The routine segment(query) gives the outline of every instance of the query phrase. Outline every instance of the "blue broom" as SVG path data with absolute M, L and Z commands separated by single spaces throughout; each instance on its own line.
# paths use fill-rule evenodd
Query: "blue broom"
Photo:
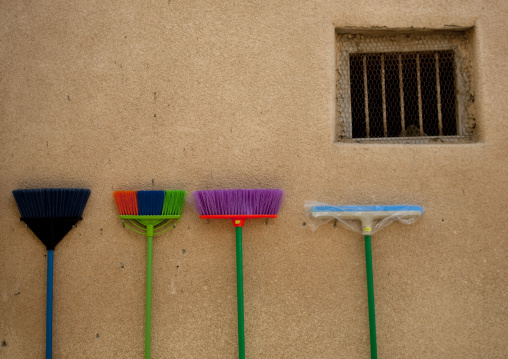
M 67 188 L 47 188 L 43 189 L 21 189 L 12 191 L 21 215 L 21 219 L 34 233 L 42 242 L 46 246 L 47 252 L 47 298 L 46 321 L 46 359 L 52 359 L 52 322 L 53 300 L 53 253 L 56 246 L 75 225 L 80 219 L 91 191 L 87 189 Z

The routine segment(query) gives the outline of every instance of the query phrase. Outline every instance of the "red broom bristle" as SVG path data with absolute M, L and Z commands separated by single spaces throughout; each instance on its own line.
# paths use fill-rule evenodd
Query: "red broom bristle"
M 137 191 L 114 191 L 113 195 L 118 208 L 120 215 L 138 215 Z

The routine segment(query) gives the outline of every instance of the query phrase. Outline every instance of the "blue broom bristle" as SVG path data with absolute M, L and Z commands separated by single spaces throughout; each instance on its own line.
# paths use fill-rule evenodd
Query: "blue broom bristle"
M 137 191 L 138 211 L 139 215 L 161 215 L 164 203 L 164 199 L 165 193 L 164 191 Z
M 230 189 L 226 190 L 217 190 L 197 191 L 193 193 L 200 215 L 276 215 L 281 205 L 283 195 L 283 191 L 279 189 Z
M 76 218 L 81 217 L 91 191 L 89 189 L 67 188 L 46 188 L 42 189 L 26 189 L 14 190 L 13 194 L 22 218 Z

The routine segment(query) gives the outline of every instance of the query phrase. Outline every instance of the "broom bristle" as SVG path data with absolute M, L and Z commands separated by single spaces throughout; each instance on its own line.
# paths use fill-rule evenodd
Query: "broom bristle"
M 138 207 L 139 215 L 161 215 L 164 202 L 164 191 L 137 191 Z
M 185 201 L 185 191 L 179 190 L 174 191 L 165 191 L 164 203 L 162 213 L 162 215 L 181 215 Z
M 44 188 L 42 189 L 26 189 L 14 190 L 13 194 L 22 218 L 77 218 L 81 216 L 85 207 L 91 191 L 89 189 L 67 188 Z
M 184 204 L 185 191 L 117 191 L 113 193 L 120 215 L 141 215 L 145 216 L 156 215 L 181 215 Z
M 225 190 L 215 190 L 197 191 L 192 194 L 197 205 L 200 215 L 276 215 L 282 202 L 283 191 L 279 189 L 229 189 Z
M 137 191 L 114 191 L 113 195 L 118 208 L 120 215 L 138 215 Z

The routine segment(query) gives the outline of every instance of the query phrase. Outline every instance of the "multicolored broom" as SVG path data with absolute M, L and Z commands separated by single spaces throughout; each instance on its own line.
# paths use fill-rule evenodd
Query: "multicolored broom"
M 42 242 L 46 246 L 47 252 L 47 296 L 46 319 L 46 359 L 51 359 L 52 355 L 52 323 L 53 301 L 53 253 L 56 246 L 75 225 L 80 219 L 91 191 L 87 189 L 65 188 L 47 188 L 45 189 L 21 189 L 12 191 L 21 215 L 21 219 L 34 233 Z
M 116 191 L 113 195 L 119 211 L 122 222 L 130 229 L 137 233 L 145 234 L 147 237 L 147 264 L 145 328 L 145 359 L 150 358 L 151 329 L 151 301 L 152 279 L 152 268 L 153 236 L 164 232 L 169 229 L 176 224 L 181 217 L 182 211 L 185 201 L 185 191 Z M 168 226 L 171 222 L 172 226 Z
M 237 278 L 238 331 L 239 359 L 245 359 L 244 312 L 243 287 L 242 235 L 242 228 L 247 218 L 276 218 L 280 206 L 282 201 L 284 191 L 277 189 L 235 189 L 233 190 L 219 190 L 197 191 L 192 194 L 194 198 L 201 218 L 208 219 L 231 219 L 236 229 L 236 254 Z

